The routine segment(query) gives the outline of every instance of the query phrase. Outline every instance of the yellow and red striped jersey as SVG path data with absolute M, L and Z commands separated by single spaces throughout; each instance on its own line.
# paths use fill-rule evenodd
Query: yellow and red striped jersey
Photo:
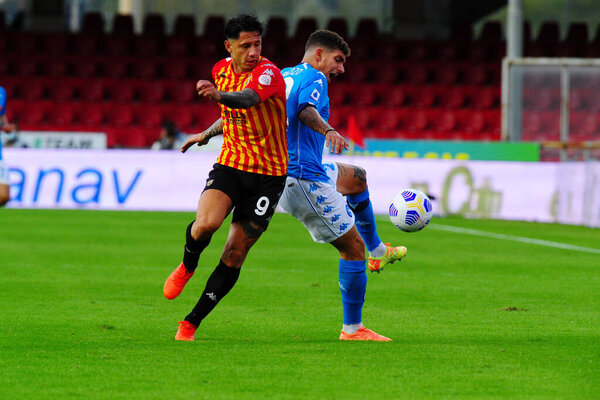
M 239 74 L 234 71 L 231 58 L 221 60 L 213 67 L 212 74 L 218 91 L 234 92 L 249 88 L 253 89 L 261 97 L 261 102 L 255 106 L 245 109 L 232 109 L 220 103 L 221 115 L 223 122 L 223 145 L 217 163 L 248 172 L 277 176 L 286 175 L 288 162 L 286 127 L 286 107 L 285 84 L 279 69 L 263 56 L 252 71 Z

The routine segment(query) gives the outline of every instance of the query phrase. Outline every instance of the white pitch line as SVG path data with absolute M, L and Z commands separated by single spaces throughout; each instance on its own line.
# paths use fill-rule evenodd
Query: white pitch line
M 429 228 L 476 236 L 493 238 L 507 240 L 556 248 L 559 248 L 577 251 L 595 254 L 600 254 L 600 249 L 591 248 L 566 244 L 550 241 L 517 236 L 495 233 L 471 229 L 437 224 L 431 224 Z

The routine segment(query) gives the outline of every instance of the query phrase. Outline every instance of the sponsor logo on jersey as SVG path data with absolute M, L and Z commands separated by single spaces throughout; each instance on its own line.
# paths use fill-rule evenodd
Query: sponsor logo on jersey
M 320 97 L 320 94 L 318 90 L 316 89 L 314 89 L 310 96 L 315 102 L 318 102 Z
M 260 84 L 267 86 L 271 84 L 271 76 L 267 74 L 262 74 L 259 78 L 258 80 Z

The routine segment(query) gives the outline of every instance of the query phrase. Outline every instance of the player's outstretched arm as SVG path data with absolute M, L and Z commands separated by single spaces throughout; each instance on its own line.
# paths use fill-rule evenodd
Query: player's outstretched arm
M 223 123 L 221 118 L 214 122 L 209 128 L 202 132 L 197 134 L 191 135 L 181 148 L 181 152 L 184 153 L 192 146 L 197 143 L 199 147 L 207 144 L 212 137 L 217 136 L 223 134 Z
M 335 154 L 340 154 L 345 149 L 347 150 L 349 146 L 347 141 L 333 128 L 325 121 L 314 107 L 309 105 L 304 108 L 298 113 L 298 117 L 301 122 L 312 130 L 322 134 L 326 137 L 325 147 L 330 147 L 330 151 Z
M 224 105 L 230 108 L 237 109 L 246 109 L 256 105 L 261 102 L 260 96 L 254 90 L 249 88 L 235 92 L 230 92 L 218 91 L 214 85 L 209 81 L 201 80 L 197 82 L 196 88 L 199 96 L 207 97 Z

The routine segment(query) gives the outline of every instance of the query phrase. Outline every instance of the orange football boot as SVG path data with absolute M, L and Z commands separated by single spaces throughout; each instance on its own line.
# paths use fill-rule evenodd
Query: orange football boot
M 184 320 L 185 321 L 179 321 L 179 327 L 174 340 L 183 341 L 194 341 L 194 334 L 197 328 L 196 326 L 189 322 Z
M 164 295 L 167 299 L 174 299 L 180 294 L 187 283 L 194 273 L 187 270 L 182 262 L 170 275 L 166 281 L 164 285 L 163 291 Z
M 353 334 L 349 334 L 342 331 L 340 335 L 340 340 L 348 340 L 369 341 L 392 341 L 392 339 L 386 337 L 378 334 L 370 330 L 363 326 L 359 329 Z
M 379 272 L 389 263 L 394 263 L 394 262 L 402 259 L 406 255 L 407 251 L 406 247 L 402 246 L 394 247 L 390 246 L 390 242 L 385 244 L 386 249 L 385 254 L 381 257 L 369 257 L 367 267 L 372 272 L 376 271 Z

